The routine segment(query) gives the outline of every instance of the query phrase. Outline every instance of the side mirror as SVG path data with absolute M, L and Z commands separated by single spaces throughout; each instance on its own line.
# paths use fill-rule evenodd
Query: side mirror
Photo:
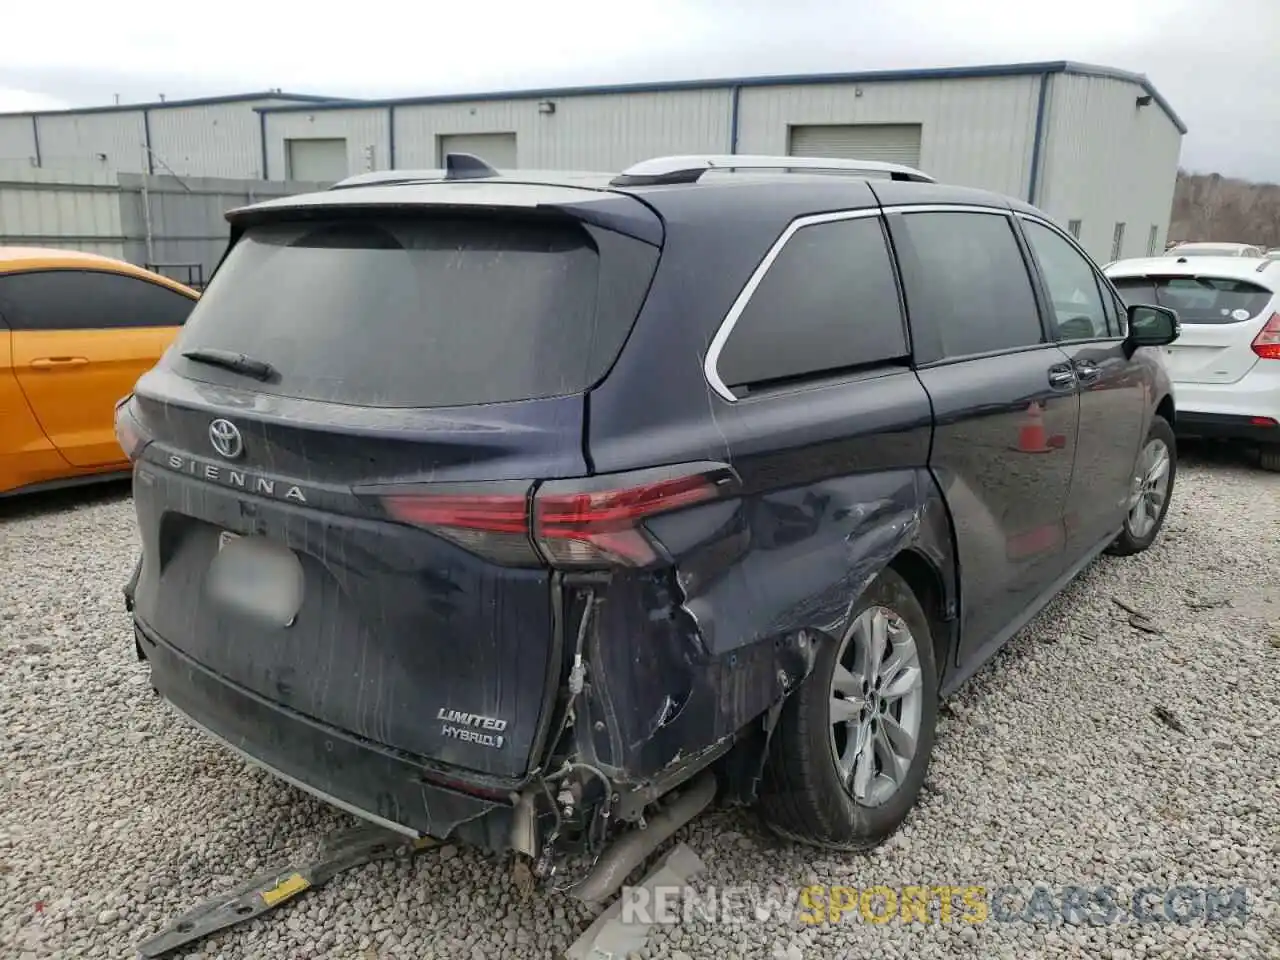
M 1175 310 L 1162 306 L 1137 304 L 1127 307 L 1129 329 L 1127 341 L 1134 347 L 1164 346 L 1173 342 L 1179 337 L 1181 330 L 1180 321 Z

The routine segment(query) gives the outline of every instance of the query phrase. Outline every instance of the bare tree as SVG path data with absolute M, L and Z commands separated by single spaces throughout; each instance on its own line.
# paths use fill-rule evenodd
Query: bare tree
M 1175 241 L 1198 240 L 1254 243 L 1266 247 L 1280 247 L 1280 185 L 1255 183 L 1221 176 L 1217 173 L 1201 174 L 1179 170 L 1169 228 L 1169 239 Z

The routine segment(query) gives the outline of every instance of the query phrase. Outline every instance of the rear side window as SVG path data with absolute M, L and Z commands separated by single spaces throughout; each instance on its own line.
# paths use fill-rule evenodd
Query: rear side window
M 1029 274 L 1009 218 L 1000 214 L 957 212 L 906 213 L 902 219 L 911 254 L 921 273 L 909 286 L 908 297 L 913 323 L 924 322 L 938 329 L 943 356 L 950 358 L 1036 345 L 1043 341 L 1039 314 Z
M 861 217 L 800 227 L 786 242 L 752 294 L 726 342 L 716 366 L 721 380 L 729 387 L 759 384 L 849 369 L 901 357 L 909 354 L 897 285 L 882 224 L 878 217 Z
M 228 252 L 166 362 L 192 379 L 251 387 L 255 392 L 353 405 L 403 408 L 469 405 L 543 398 L 582 392 L 603 376 L 617 356 L 641 306 L 657 257 L 656 248 L 606 230 L 590 231 L 575 222 L 485 217 L 433 218 L 371 217 L 252 226 Z M 183 358 L 180 353 L 199 348 L 232 351 L 272 364 L 279 376 L 265 384 Z
M 14 330 L 79 330 L 148 327 L 177 327 L 184 323 L 194 306 L 192 298 L 150 281 L 105 271 L 83 270 L 46 270 L 0 275 L 0 313 Z
M 1196 324 L 1226 324 L 1246 321 L 1260 315 L 1273 297 L 1272 291 L 1251 282 L 1229 278 L 1193 277 L 1160 277 L 1156 278 L 1117 278 L 1112 281 L 1117 290 L 1128 305 L 1141 304 L 1167 306 L 1177 311 L 1182 322 Z

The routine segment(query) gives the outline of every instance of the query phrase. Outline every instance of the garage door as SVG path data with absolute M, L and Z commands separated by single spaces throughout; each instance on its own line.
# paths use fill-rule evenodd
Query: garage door
M 493 167 L 500 169 L 517 169 L 516 133 L 485 133 L 480 134 L 441 135 L 439 139 L 441 165 L 447 153 L 467 153 L 477 156 Z
M 899 163 L 914 167 L 919 167 L 921 135 L 921 126 L 917 124 L 858 124 L 854 125 L 816 125 L 790 126 L 789 131 L 789 155 L 868 160 Z
M 322 139 L 286 139 L 287 161 L 287 176 L 292 180 L 331 182 L 345 178 L 349 174 L 346 138 L 326 138 Z

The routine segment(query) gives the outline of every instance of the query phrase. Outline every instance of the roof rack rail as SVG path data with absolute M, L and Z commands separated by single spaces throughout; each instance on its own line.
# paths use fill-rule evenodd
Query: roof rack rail
M 445 169 L 413 170 L 385 170 L 353 175 L 331 185 L 330 190 L 373 185 L 390 185 L 423 181 L 476 179 L 501 176 L 499 172 L 477 156 L 466 153 L 447 153 L 445 157 Z
M 894 180 L 935 183 L 934 178 L 914 168 L 899 164 L 881 161 L 792 156 L 735 155 L 689 155 L 652 158 L 633 165 L 611 180 L 612 186 L 634 186 L 696 183 L 708 170 L 776 170 L 824 173 L 882 173 Z

